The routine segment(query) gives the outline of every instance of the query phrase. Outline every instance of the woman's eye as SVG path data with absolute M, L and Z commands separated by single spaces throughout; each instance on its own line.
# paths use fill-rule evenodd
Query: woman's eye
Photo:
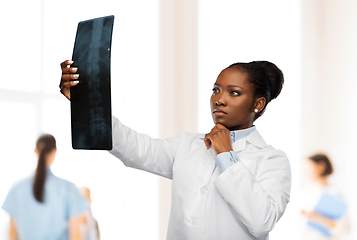
M 213 88 L 212 90 L 214 94 L 219 92 L 220 91 L 216 88 Z
M 237 96 L 241 95 L 240 92 L 236 91 L 232 91 L 231 94 L 235 96 Z

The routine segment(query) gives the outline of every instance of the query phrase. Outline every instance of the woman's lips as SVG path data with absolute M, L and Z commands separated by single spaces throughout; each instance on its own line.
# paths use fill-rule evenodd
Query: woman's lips
M 213 111 L 213 115 L 218 116 L 222 116 L 227 114 L 227 113 L 223 111 L 218 109 L 214 109 Z

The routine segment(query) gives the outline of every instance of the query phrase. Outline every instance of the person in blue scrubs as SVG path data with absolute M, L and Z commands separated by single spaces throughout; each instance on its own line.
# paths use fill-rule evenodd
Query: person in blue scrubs
M 38 157 L 38 164 L 34 175 L 30 176 L 19 181 L 13 185 L 5 200 L 2 208 L 10 214 L 10 240 L 77 240 L 81 239 L 79 226 L 85 215 L 88 210 L 88 205 L 83 197 L 73 183 L 57 177 L 51 172 L 50 167 L 55 158 L 56 152 L 56 141 L 54 137 L 48 133 L 39 137 L 37 141 L 35 152 Z

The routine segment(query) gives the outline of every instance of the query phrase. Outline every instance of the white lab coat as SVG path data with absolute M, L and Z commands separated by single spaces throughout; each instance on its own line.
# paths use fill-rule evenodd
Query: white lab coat
M 206 149 L 203 139 L 205 134 L 197 134 L 185 133 L 177 137 L 165 139 L 154 139 L 144 134 L 139 134 L 120 123 L 119 119 L 113 118 L 113 148 L 110 152 L 121 160 L 127 166 L 147 171 L 167 178 L 172 179 L 172 200 L 167 239 L 185 239 L 226 240 L 235 239 L 239 240 L 264 239 L 269 239 L 268 235 L 284 212 L 290 196 L 291 176 L 289 161 L 284 153 L 266 144 L 260 135 L 256 130 L 246 137 L 235 142 L 233 148 L 240 160 L 221 174 L 216 166 L 214 153 Z

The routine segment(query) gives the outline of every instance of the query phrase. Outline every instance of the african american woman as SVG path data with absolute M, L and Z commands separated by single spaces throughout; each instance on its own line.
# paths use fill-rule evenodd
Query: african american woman
M 154 139 L 144 134 L 140 134 L 123 125 L 117 118 L 113 117 L 113 148 L 110 152 L 127 166 L 147 171 L 167 178 L 172 180 L 172 200 L 167 239 L 223 239 L 256 240 L 269 239 L 269 233 L 283 214 L 290 197 L 291 178 L 290 165 L 287 157 L 284 152 L 275 149 L 265 142 L 253 124 L 256 119 L 262 116 L 269 102 L 277 97 L 281 91 L 284 80 L 282 71 L 274 64 L 267 61 L 256 61 L 247 63 L 234 63 L 220 72 L 214 85 L 210 103 L 213 120 L 215 125 L 209 133 L 205 134 L 184 133 L 176 137 L 165 139 Z M 61 62 L 62 74 L 60 88 L 63 95 L 70 99 L 70 87 L 78 84 L 78 68 L 72 68 L 72 61 Z

